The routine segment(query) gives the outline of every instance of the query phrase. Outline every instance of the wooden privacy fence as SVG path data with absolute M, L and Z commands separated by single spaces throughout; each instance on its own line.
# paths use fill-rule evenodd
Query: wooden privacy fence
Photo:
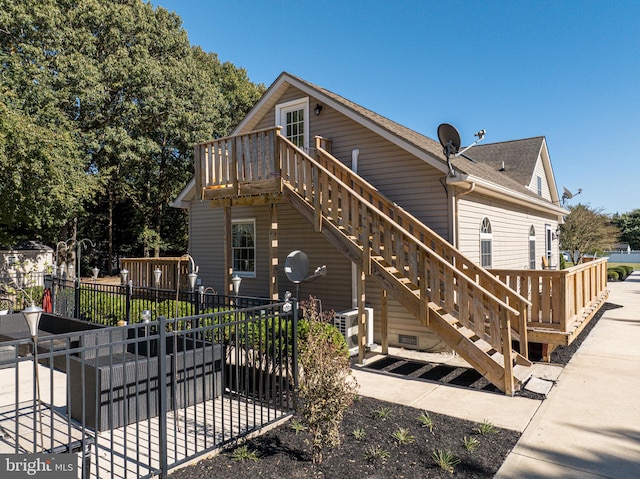
M 562 270 L 491 270 L 489 271 L 522 295 L 528 298 L 531 303 L 528 324 L 532 341 L 536 340 L 536 333 L 532 329 L 548 330 L 548 343 L 555 344 L 553 336 L 554 331 L 561 345 L 567 342 L 560 336 L 575 335 L 577 326 L 589 320 L 608 295 L 607 284 L 607 258 L 602 258 Z
M 171 290 L 176 290 L 176 285 L 180 283 L 180 289 L 184 291 L 190 291 L 188 279 L 189 267 L 190 260 L 187 255 L 182 257 L 134 258 L 125 258 L 121 259 L 121 269 L 125 269 L 129 271 L 128 278 L 132 281 L 134 286 Z M 160 283 L 155 285 L 154 272 L 157 268 L 161 271 Z

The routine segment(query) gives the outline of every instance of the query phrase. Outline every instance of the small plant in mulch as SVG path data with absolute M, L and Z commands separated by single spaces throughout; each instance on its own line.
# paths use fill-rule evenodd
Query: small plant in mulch
M 453 474 L 456 465 L 460 464 L 461 460 L 449 451 L 437 450 L 432 453 L 432 458 L 437 465 L 444 471 Z
M 396 431 L 393 432 L 392 437 L 401 445 L 412 444 L 415 440 L 415 436 L 411 434 L 408 428 L 399 427 Z
M 392 412 L 391 408 L 386 406 L 383 406 L 373 411 L 374 417 L 384 420 L 390 418 L 392 414 Z
M 477 449 L 480 445 L 480 441 L 476 438 L 472 436 L 464 436 L 463 442 L 465 447 L 469 452 L 473 452 L 477 450 Z
M 297 434 L 300 432 L 304 431 L 308 428 L 298 420 L 294 418 L 291 422 L 290 426 L 296 433 Z
M 365 459 L 370 462 L 374 462 L 378 461 L 385 462 L 390 456 L 390 452 L 378 445 L 373 445 L 375 446 L 370 446 L 365 449 L 364 456 Z
M 352 434 L 356 440 L 361 441 L 366 435 L 365 429 L 361 427 L 357 427 L 359 428 L 354 429 L 352 433 Z
M 230 458 L 234 461 L 246 461 L 250 460 L 253 461 L 258 461 L 258 456 L 256 452 L 249 449 L 248 445 L 245 444 L 235 449 Z
M 423 411 L 418 418 L 422 425 L 422 427 L 425 427 L 429 429 L 430 433 L 434 434 L 433 433 L 435 425 L 433 420 L 427 411 Z
M 301 339 L 299 359 L 300 375 L 298 395 L 299 399 L 298 413 L 302 424 L 308 429 L 312 451 L 312 460 L 314 464 L 322 464 L 324 447 L 337 447 L 341 442 L 340 425 L 346 411 L 353 403 L 357 388 L 357 383 L 352 375 L 349 352 L 345 339 L 338 329 L 324 321 L 317 308 L 317 302 L 313 297 L 302 305 L 305 334 Z
M 492 424 L 489 421 L 485 420 L 483 422 L 478 425 L 474 428 L 473 427 L 473 431 L 481 435 L 486 435 L 495 434 L 499 433 L 499 430 Z

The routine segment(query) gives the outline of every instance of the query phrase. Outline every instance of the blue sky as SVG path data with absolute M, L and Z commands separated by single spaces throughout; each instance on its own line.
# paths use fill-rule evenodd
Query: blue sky
M 283 70 L 328 89 L 436 140 L 438 124 L 445 122 L 456 126 L 466 144 L 473 142 L 475 131 L 486 129 L 486 143 L 541 136 L 546 136 L 558 189 L 583 190 L 582 194 L 566 204 L 583 203 L 610 213 L 627 212 L 640 206 L 640 1 L 516 1 L 370 1 L 344 0 L 338 1 L 152 0 L 153 6 L 161 6 L 180 15 L 192 44 L 219 55 L 220 59 L 246 69 L 251 80 L 269 86 Z

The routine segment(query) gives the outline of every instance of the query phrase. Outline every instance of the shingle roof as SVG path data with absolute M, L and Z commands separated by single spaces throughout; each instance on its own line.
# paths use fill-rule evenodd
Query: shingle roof
M 479 163 L 474 163 L 462 157 L 452 158 L 452 163 L 458 171 L 475 176 L 489 182 L 541 200 L 541 198 L 526 187 L 530 181 L 545 137 L 536 137 L 528 139 L 489 144 L 476 145 L 467 154 Z M 289 76 L 337 102 L 362 117 L 374 123 L 385 130 L 429 154 L 444 163 L 446 159 L 442 147 L 439 142 L 406 127 L 324 88 L 290 74 L 285 74 Z M 505 171 L 500 171 L 503 160 L 505 164 Z
M 517 182 L 523 185 L 528 185 L 532 178 L 537 161 L 544 142 L 544 137 L 535 137 L 533 138 L 496 143 L 476 145 L 473 149 L 469 151 L 468 155 L 477 161 L 489 166 L 496 171 L 500 171 Z
M 444 162 L 446 159 L 443 153 L 443 149 L 439 142 L 432 139 L 391 120 L 347 99 L 326 89 L 295 76 L 287 73 L 287 75 L 308 86 L 348 108 L 357 114 L 375 123 L 380 127 L 410 143 L 414 146 L 428 153 Z

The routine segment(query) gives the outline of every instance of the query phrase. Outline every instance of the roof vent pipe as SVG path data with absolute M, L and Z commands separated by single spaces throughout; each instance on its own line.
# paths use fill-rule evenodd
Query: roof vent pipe
M 505 163 L 506 162 L 502 161 L 502 165 L 499 171 L 505 171 Z

